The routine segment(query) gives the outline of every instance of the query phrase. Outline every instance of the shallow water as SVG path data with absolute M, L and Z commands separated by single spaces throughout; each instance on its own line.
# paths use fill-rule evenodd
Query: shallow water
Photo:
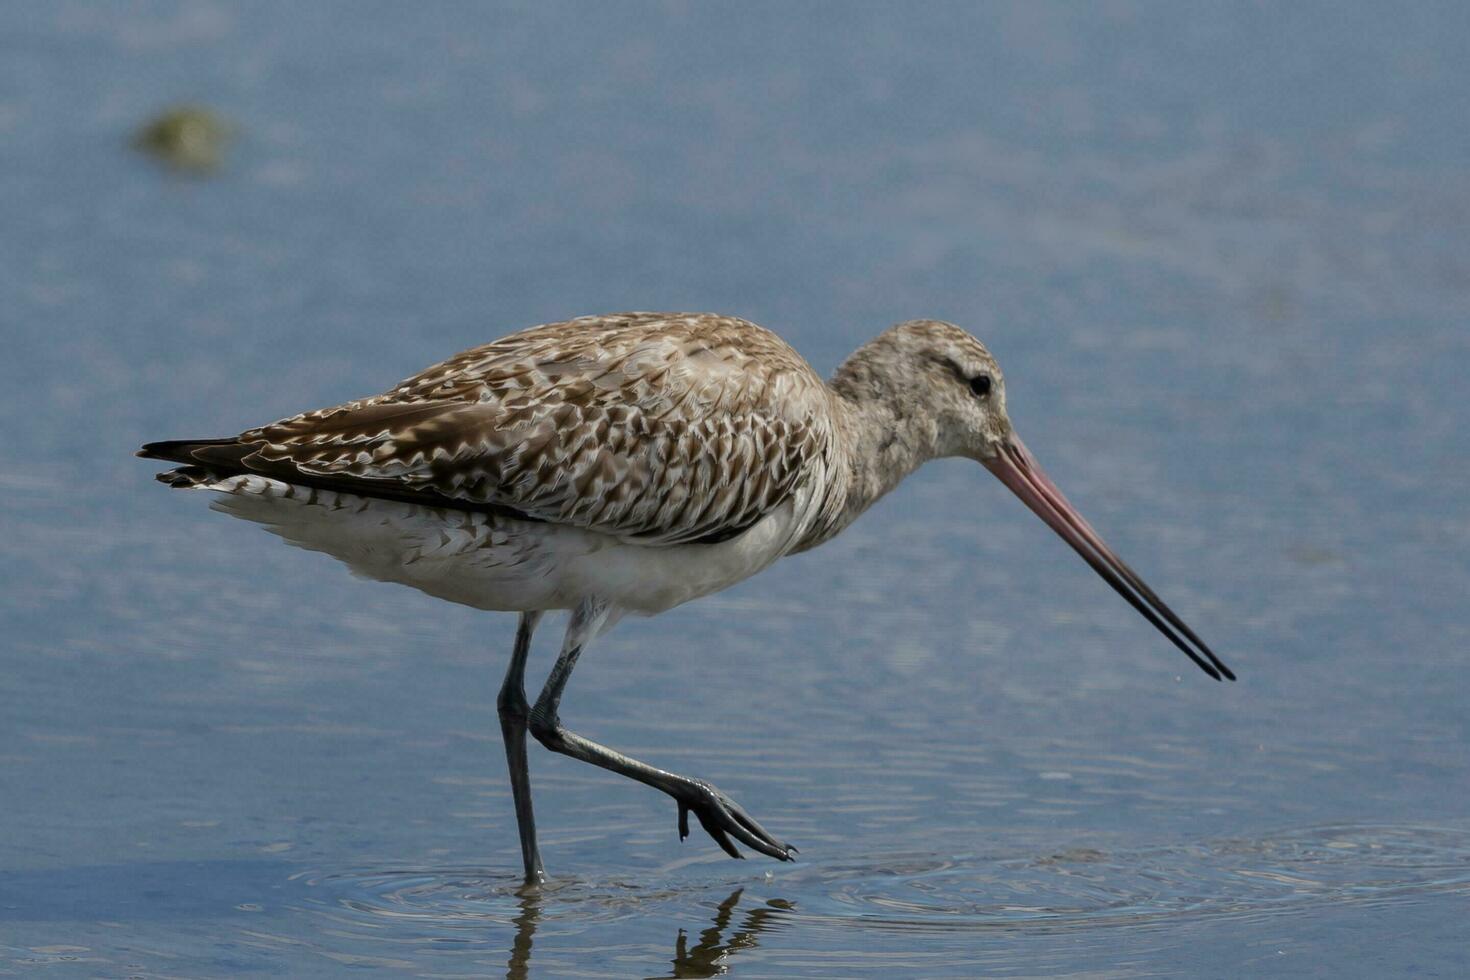
M 370 968 L 426 976 L 1461 976 L 1470 898 L 1470 510 L 1470 411 L 1461 393 L 1470 362 L 1470 131 L 1463 126 L 1470 26 L 1461 6 L 1104 4 L 408 8 L 398 4 L 50 4 L 0 10 L 0 388 L 6 421 L 0 452 L 0 973 L 93 976 L 331 975 Z M 626 620 L 583 659 L 563 706 L 569 724 L 636 756 L 713 780 L 801 851 L 797 863 L 731 862 L 702 836 L 678 843 L 674 807 L 641 787 L 538 750 L 531 759 L 550 886 L 530 897 L 516 889 L 518 856 L 493 704 L 514 623 L 368 582 L 156 485 L 131 450 L 144 439 L 215 434 L 384 388 L 441 356 L 517 327 L 577 313 L 646 307 L 737 312 L 780 330 L 822 370 L 891 321 L 939 315 L 972 327 L 1002 360 L 1018 429 L 1080 508 L 1241 675 L 1218 685 L 1196 672 L 977 466 L 930 465 L 839 539 L 721 594 L 652 620 Z M 135 126 L 174 102 L 207 103 L 236 127 L 220 170 L 204 177 L 170 173 L 127 145 Z M 547 666 L 559 624 L 546 624 L 532 670 Z

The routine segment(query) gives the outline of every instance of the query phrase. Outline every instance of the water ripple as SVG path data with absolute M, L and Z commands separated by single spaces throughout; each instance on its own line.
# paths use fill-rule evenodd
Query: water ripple
M 932 859 L 916 856 L 905 861 L 800 871 L 782 882 L 822 896 L 820 902 L 804 901 L 801 917 L 861 927 L 910 930 L 991 929 L 1077 929 L 1173 923 L 1201 917 L 1258 917 L 1331 904 L 1387 902 L 1430 893 L 1470 891 L 1470 833 L 1448 829 L 1395 826 L 1340 825 L 1290 830 L 1254 839 L 1222 839 L 1193 844 L 1110 852 L 1080 847 L 1045 855 Z
M 800 867 L 748 885 L 743 904 L 762 908 L 764 929 L 793 926 L 919 931 L 992 930 L 1049 931 L 1176 924 L 1206 917 L 1255 918 L 1299 911 L 1328 904 L 1385 903 L 1433 893 L 1470 892 L 1470 831 L 1440 828 L 1372 825 L 1338 825 L 1289 830 L 1253 839 L 1231 838 L 1152 848 L 1105 851 L 1083 846 L 1049 853 L 939 857 L 924 854 L 886 855 L 848 864 Z M 713 886 L 708 880 L 688 883 L 560 880 L 527 897 L 514 874 L 450 868 L 301 874 L 297 880 L 308 887 L 309 907 L 360 938 L 379 932 L 383 939 L 403 943 L 489 941 L 482 927 L 491 922 L 517 927 L 527 943 L 538 922 L 580 929 L 705 903 Z

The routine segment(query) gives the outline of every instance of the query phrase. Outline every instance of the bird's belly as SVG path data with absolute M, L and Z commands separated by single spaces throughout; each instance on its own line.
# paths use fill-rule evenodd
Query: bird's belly
M 592 595 L 607 599 L 623 610 L 646 614 L 657 613 L 702 596 L 717 592 L 759 572 L 788 550 L 797 521 L 796 508 L 788 501 L 742 534 L 720 543 L 647 546 L 611 541 L 609 546 L 576 557 L 567 565 L 567 587 L 578 596 Z
M 215 509 L 260 524 L 295 546 L 332 555 L 361 577 L 403 584 L 443 599 L 481 609 L 514 611 L 570 608 L 589 595 L 605 599 L 627 611 L 651 614 L 730 586 L 769 565 L 788 547 L 795 520 L 791 506 L 779 508 L 745 533 L 720 544 L 638 545 L 573 527 L 518 520 L 490 514 L 439 508 L 302 487 L 255 475 L 235 475 L 200 486 L 221 493 L 212 505 Z

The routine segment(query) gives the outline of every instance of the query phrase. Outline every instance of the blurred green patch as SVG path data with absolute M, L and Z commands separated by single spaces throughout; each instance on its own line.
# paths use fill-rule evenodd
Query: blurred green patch
M 132 141 L 135 148 L 179 170 L 206 174 L 218 168 L 233 134 L 233 126 L 211 108 L 199 105 L 180 105 L 166 109 L 139 128 Z

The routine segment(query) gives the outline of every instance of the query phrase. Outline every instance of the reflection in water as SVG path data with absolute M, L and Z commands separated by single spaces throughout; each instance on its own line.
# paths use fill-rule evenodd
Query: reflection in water
M 506 973 L 507 980 L 525 980 L 529 975 L 529 966 L 535 931 L 541 915 L 541 900 L 538 892 L 529 891 L 521 895 L 519 913 L 513 920 L 515 931 Z
M 748 898 L 739 887 L 713 906 L 711 885 L 656 876 L 647 879 L 557 880 L 528 893 L 517 875 L 469 868 L 420 868 L 323 874 L 307 871 L 291 877 L 304 891 L 287 906 L 316 922 L 308 935 L 281 939 L 262 932 L 253 914 L 244 934 L 253 950 L 312 950 L 356 963 L 439 972 L 457 957 L 479 972 L 485 962 L 505 962 L 507 979 L 553 974 L 572 958 L 617 945 L 621 975 L 657 970 L 665 978 L 717 977 L 731 971 L 736 952 L 764 947 L 763 959 L 820 940 L 821 956 L 861 955 L 876 944 L 920 942 L 933 957 L 957 943 L 974 956 L 984 934 L 986 952 L 999 965 L 1026 953 L 1035 937 L 1073 934 L 1103 950 L 1121 930 L 1198 928 L 1210 920 L 1262 924 L 1312 909 L 1384 908 L 1440 895 L 1461 900 L 1470 893 L 1470 827 L 1331 825 L 1288 829 L 1264 836 L 1201 840 L 1144 848 L 1073 846 L 954 857 L 917 854 L 872 856 L 849 864 L 806 865 L 782 873 L 778 887 L 795 901 Z M 714 909 L 706 925 L 678 928 L 699 908 Z M 268 884 L 241 882 L 240 898 L 269 892 Z M 867 972 L 875 964 L 855 959 L 853 973 Z M 94 875 L 77 884 L 92 891 Z M 0 873 L 0 892 L 11 881 Z M 179 902 L 169 914 L 185 915 Z
M 685 929 L 680 928 L 676 937 L 672 971 L 667 980 L 717 977 L 727 973 L 727 958 L 741 949 L 755 948 L 759 934 L 781 909 L 777 904 L 752 908 L 745 911 L 736 930 L 726 939 L 726 933 L 744 889 L 739 887 L 718 905 L 711 926 L 701 931 L 697 942 L 691 949 Z M 519 899 L 519 912 L 512 920 L 515 926 L 506 973 L 507 980 L 526 980 L 531 976 L 530 967 L 535 933 L 543 911 L 543 896 L 540 890 L 522 892 Z
M 727 970 L 726 959 L 736 951 L 756 947 L 758 935 L 766 925 L 768 919 L 777 914 L 777 909 L 767 906 L 748 909 L 743 915 L 740 927 L 726 941 L 724 937 L 743 889 L 738 889 L 718 905 L 712 926 L 701 932 L 699 941 L 693 948 L 689 948 L 684 930 L 680 929 L 676 942 L 672 978 L 708 978 L 723 975 Z

